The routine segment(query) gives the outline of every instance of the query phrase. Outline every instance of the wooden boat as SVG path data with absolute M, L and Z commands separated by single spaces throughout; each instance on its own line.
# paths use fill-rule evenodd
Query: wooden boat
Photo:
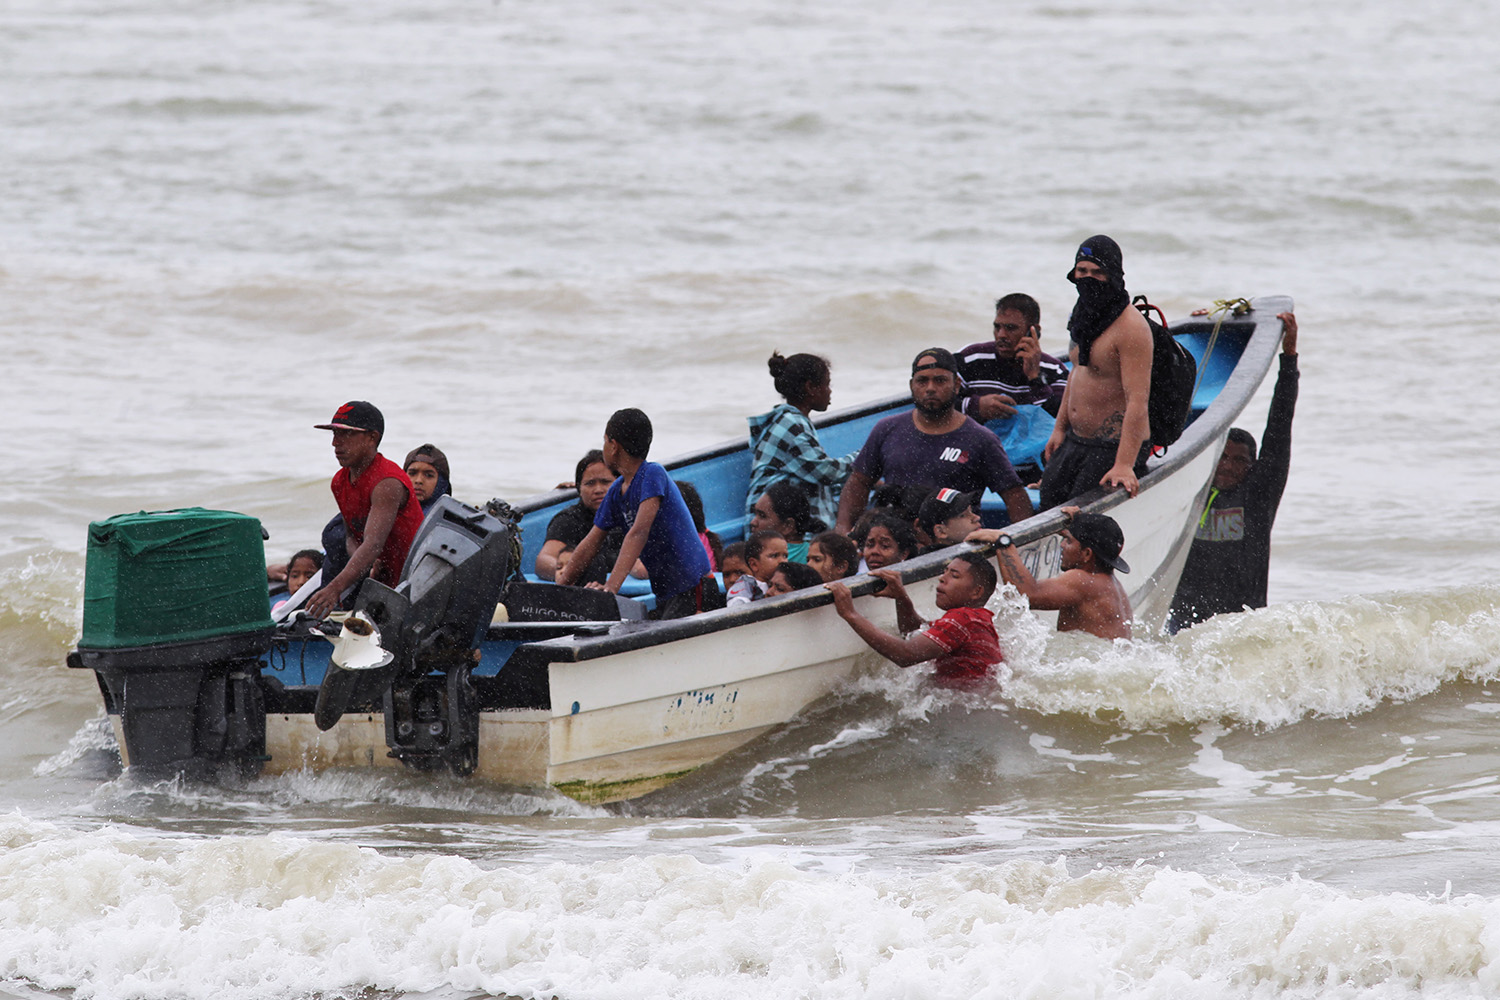
M 208 729 L 251 733 L 236 754 L 271 773 L 302 768 L 385 766 L 445 767 L 499 784 L 553 788 L 587 803 L 618 801 L 648 793 L 781 725 L 861 669 L 880 662 L 835 614 L 826 591 L 813 589 L 675 621 L 512 621 L 487 627 L 478 665 L 443 668 L 424 678 L 426 694 L 409 703 L 365 692 L 324 732 L 314 717 L 328 665 L 328 644 L 305 633 L 280 636 L 261 662 L 231 668 L 226 682 L 254 718 Z M 1200 364 L 1192 422 L 1164 456 L 1152 459 L 1135 498 L 1096 490 L 1078 499 L 1081 507 L 1110 514 L 1122 525 L 1132 572 L 1124 579 L 1138 617 L 1149 628 L 1159 627 L 1168 611 L 1226 434 L 1263 381 L 1280 343 L 1279 313 L 1293 308 L 1288 297 L 1266 297 L 1242 316 L 1181 320 L 1171 329 Z M 709 526 L 727 539 L 740 537 L 750 470 L 747 442 L 741 438 L 664 462 L 675 478 L 694 482 L 703 498 Z M 826 449 L 834 455 L 856 450 L 877 420 L 911 405 L 904 395 L 827 415 L 816 422 Z M 1058 573 L 1061 514 L 1046 511 L 1008 529 L 1029 567 L 1041 578 Z M 568 491 L 544 494 L 518 505 L 522 567 L 531 567 L 551 516 L 577 498 Z M 935 553 L 898 566 L 918 607 L 932 607 L 932 588 L 951 554 Z M 104 668 L 79 650 L 69 664 L 95 668 L 128 762 L 131 751 L 124 682 L 106 684 Z M 894 626 L 892 602 L 871 597 L 872 581 L 859 576 L 851 581 L 858 605 L 871 619 Z M 424 753 L 401 741 L 400 728 L 433 734 Z M 998 498 L 986 495 L 985 523 L 1004 523 Z M 469 746 L 460 753 L 442 749 L 460 731 Z M 214 760 L 237 756 L 210 740 Z

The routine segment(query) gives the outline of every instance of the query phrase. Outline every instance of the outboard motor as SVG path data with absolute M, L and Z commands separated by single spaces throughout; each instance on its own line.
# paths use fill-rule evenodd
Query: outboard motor
M 133 768 L 214 772 L 227 764 L 246 777 L 258 772 L 265 759 L 265 719 L 259 664 L 273 637 L 265 575 L 264 535 L 258 520 L 238 513 L 194 508 L 120 515 L 90 525 L 86 564 L 83 629 L 77 650 L 67 657 L 68 666 L 95 670 L 109 710 L 120 715 L 124 762 Z
M 478 762 L 478 704 L 470 679 L 482 637 L 493 616 L 503 585 L 517 562 L 515 530 L 513 523 L 444 496 L 431 508 L 408 553 L 401 580 L 395 590 L 366 579 L 354 607 L 378 628 L 381 646 L 393 656 L 389 665 L 359 671 L 357 677 L 331 663 L 319 697 L 317 725 L 330 729 L 348 704 L 382 699 L 390 755 L 426 771 L 445 766 L 459 774 L 470 774 Z

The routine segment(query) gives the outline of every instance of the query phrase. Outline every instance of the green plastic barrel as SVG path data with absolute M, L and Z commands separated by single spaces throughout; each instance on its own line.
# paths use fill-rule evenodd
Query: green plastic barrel
M 118 515 L 90 525 L 86 564 L 83 629 L 79 644 L 81 649 L 116 649 L 217 638 L 272 629 L 261 526 L 258 519 L 232 512 L 190 508 L 179 510 Z

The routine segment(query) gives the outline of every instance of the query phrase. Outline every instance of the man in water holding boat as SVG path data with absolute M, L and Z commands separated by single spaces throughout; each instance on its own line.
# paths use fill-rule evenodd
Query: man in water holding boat
M 1144 316 L 1134 308 L 1124 284 L 1122 252 L 1109 236 L 1095 235 L 1079 246 L 1069 278 L 1079 295 L 1068 325 L 1075 346 L 1073 354 L 1074 368 L 1068 380 L 1056 424 L 1044 452 L 1046 466 L 1040 489 L 1041 508 L 1050 509 L 1095 487 L 1122 488 L 1134 497 L 1148 455 L 1150 430 L 1148 413 L 1153 351 L 1152 331 Z
M 891 486 L 928 490 L 945 486 L 967 494 L 988 487 L 1002 497 L 1012 524 L 1032 515 L 1032 508 L 1025 487 L 1015 472 L 997 436 L 954 408 L 959 394 L 958 365 L 953 355 L 942 347 L 923 351 L 913 360 L 910 384 L 914 410 L 879 420 L 854 462 L 854 468 L 841 493 L 836 531 L 848 536 L 865 509 L 870 491 L 881 479 Z
M 1061 574 L 1040 582 L 1029 572 L 1008 535 L 995 529 L 980 529 L 968 535 L 968 542 L 994 543 L 1001 577 L 1024 594 L 1033 610 L 1057 610 L 1057 631 L 1083 631 L 1106 639 L 1131 638 L 1132 606 L 1115 573 L 1129 573 L 1129 566 L 1120 556 L 1125 539 L 1117 521 L 1105 515 L 1079 512 L 1077 508 L 1065 507 L 1062 512 L 1069 517 L 1069 527 L 1062 532 Z
M 345 591 L 358 583 L 367 575 L 392 588 L 398 583 L 410 545 L 425 518 L 411 482 L 401 467 L 378 453 L 385 426 L 382 413 L 367 401 L 350 401 L 339 408 L 330 422 L 315 427 L 333 431 L 333 450 L 340 467 L 330 485 L 345 525 L 349 559 L 343 569 L 307 600 L 306 610 L 320 618 L 338 606 Z
M 996 573 L 979 552 L 967 551 L 953 557 L 935 586 L 935 605 L 944 614 L 934 622 L 926 622 L 918 614 L 897 570 L 886 568 L 876 569 L 870 574 L 883 582 L 876 594 L 896 600 L 898 635 L 888 634 L 855 609 L 853 595 L 846 584 L 836 581 L 824 585 L 833 594 L 836 613 L 875 651 L 902 668 L 933 660 L 935 681 L 941 686 L 968 688 L 987 680 L 1002 657 L 992 614 L 985 606 L 996 585 Z
M 1288 478 L 1292 423 L 1298 391 L 1297 322 L 1293 312 L 1277 314 L 1284 327 L 1280 367 L 1257 457 L 1255 438 L 1242 428 L 1232 428 L 1210 485 L 1209 495 L 1171 609 L 1167 629 L 1173 633 L 1222 613 L 1266 606 L 1271 531 Z

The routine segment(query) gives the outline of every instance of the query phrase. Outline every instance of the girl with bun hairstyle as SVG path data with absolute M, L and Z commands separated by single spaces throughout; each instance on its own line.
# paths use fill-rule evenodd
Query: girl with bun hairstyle
M 827 410 L 831 399 L 831 376 L 827 360 L 815 355 L 801 353 L 786 357 L 777 352 L 767 362 L 777 392 L 787 401 L 766 413 L 748 418 L 753 467 L 746 503 L 747 522 L 753 514 L 753 507 L 773 483 L 790 480 L 808 495 L 813 518 L 828 526 L 835 524 L 839 491 L 851 472 L 854 453 L 835 460 L 824 451 L 809 415 Z

